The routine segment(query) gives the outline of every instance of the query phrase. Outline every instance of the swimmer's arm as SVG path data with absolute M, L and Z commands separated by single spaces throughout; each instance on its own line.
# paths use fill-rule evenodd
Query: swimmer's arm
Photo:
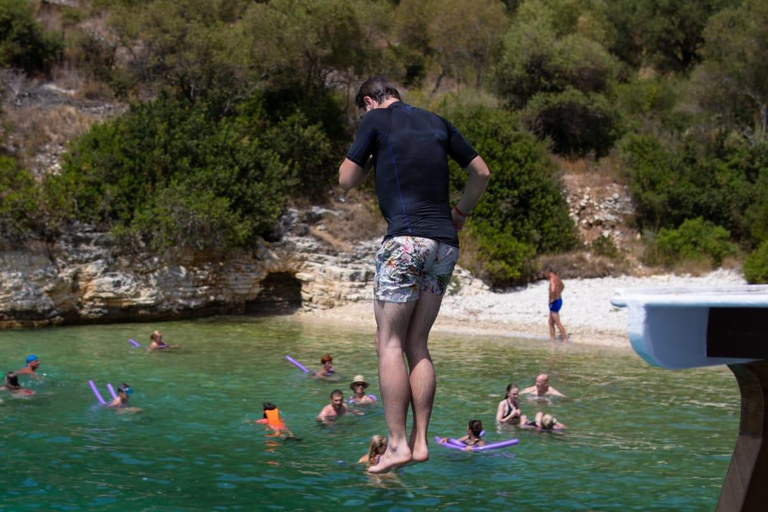
M 497 407 L 496 421 L 499 422 L 503 421 L 505 419 L 504 416 L 503 412 L 505 408 L 504 406 L 505 406 L 504 402 L 500 402 L 498 408 Z
M 370 156 L 363 167 L 347 158 L 343 161 L 339 169 L 339 184 L 344 191 L 346 192 L 362 183 L 373 167 L 373 158 Z
M 531 386 L 531 387 L 526 388 L 519 393 L 522 394 L 527 394 L 534 393 L 536 392 L 536 388 L 535 386 Z
M 554 388 L 550 386 L 547 392 L 553 396 L 565 397 L 567 396 L 563 394 Z

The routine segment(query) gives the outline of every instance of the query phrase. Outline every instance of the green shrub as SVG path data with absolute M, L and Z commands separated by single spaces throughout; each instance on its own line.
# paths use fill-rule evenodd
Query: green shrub
M 612 238 L 604 235 L 601 236 L 592 241 L 589 245 L 590 251 L 594 254 L 600 256 L 604 256 L 613 260 L 621 259 L 622 255 L 622 252 L 617 246 Z
M 31 3 L 26 0 L 0 0 L 0 67 L 10 67 L 19 68 L 29 72 L 47 71 L 52 63 L 61 55 L 63 44 L 61 38 L 54 33 L 44 31 L 40 25 L 35 21 Z
M 546 151 L 546 146 L 522 128 L 520 122 L 514 115 L 505 111 L 479 107 L 466 107 L 447 114 L 488 165 L 491 171 L 491 178 L 487 189 L 472 214 L 471 227 L 484 267 L 481 273 L 499 287 L 526 280 L 533 275 L 526 262 L 537 253 L 553 253 L 573 249 L 577 244 L 575 227 L 568 214 L 567 204 L 561 193 L 562 187 L 556 176 L 556 170 Z M 450 185 L 456 202 L 466 182 L 466 172 L 452 164 Z
M 35 226 L 36 217 L 40 207 L 40 191 L 34 178 L 29 171 L 19 168 L 13 159 L 6 157 L 0 157 L 0 237 L 10 240 L 16 240 L 28 236 Z
M 158 100 L 133 107 L 129 113 L 113 121 L 97 126 L 74 143 L 66 158 L 62 175 L 56 180 L 60 187 L 68 188 L 74 200 L 74 214 L 78 219 L 116 230 L 124 241 L 136 236 L 155 249 L 173 246 L 217 250 L 246 246 L 257 236 L 267 237 L 271 235 L 289 189 L 297 184 L 288 164 L 270 144 L 270 138 L 264 136 L 272 127 L 262 118 L 216 118 L 203 102 L 192 104 L 162 96 Z M 296 120 L 298 143 L 302 142 L 300 127 L 320 137 Z M 323 151 L 324 145 L 309 147 L 310 160 L 313 151 Z
M 617 127 L 616 118 L 607 98 L 599 94 L 585 93 L 569 87 L 565 92 L 555 94 L 549 93 L 535 95 L 527 104 L 524 111 L 526 122 L 530 129 L 541 137 L 549 137 L 553 142 L 552 150 L 559 155 L 582 157 L 594 151 L 597 158 L 606 156 L 616 140 Z
M 761 244 L 758 248 L 748 255 L 745 260 L 743 266 L 743 271 L 744 277 L 749 284 L 764 284 L 768 283 L 768 240 Z
M 658 232 L 655 242 L 655 254 L 649 258 L 651 263 L 659 263 L 669 266 L 682 261 L 703 262 L 709 262 L 715 267 L 719 267 L 726 256 L 736 255 L 737 251 L 737 246 L 729 241 L 730 233 L 724 228 L 713 224 L 700 218 L 686 220 L 678 229 L 669 229 L 663 228 Z

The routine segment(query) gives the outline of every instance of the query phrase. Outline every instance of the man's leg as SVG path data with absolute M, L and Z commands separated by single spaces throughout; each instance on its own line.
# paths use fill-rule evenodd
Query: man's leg
M 559 313 L 550 313 L 551 323 L 551 336 L 554 340 L 554 325 L 557 325 L 559 331 L 563 342 L 567 342 L 568 341 L 565 329 L 561 322 L 559 318 Z
M 557 314 L 551 311 L 550 311 L 548 319 L 550 337 L 550 341 L 554 342 L 555 340 L 555 328 L 554 315 Z
M 421 462 L 428 460 L 427 431 L 432 409 L 436 387 L 436 379 L 433 364 L 427 347 L 429 333 L 440 309 L 443 296 L 422 292 L 415 308 L 408 328 L 405 347 L 405 352 L 410 369 L 409 379 L 412 397 L 413 421 L 412 430 L 410 434 L 409 443 L 414 461 Z
M 412 453 L 406 438 L 406 424 L 408 409 L 411 399 L 411 391 L 407 369 L 403 356 L 403 352 L 409 323 L 418 302 L 398 303 L 375 300 L 374 308 L 377 325 L 376 341 L 379 360 L 379 384 L 388 432 L 388 443 L 387 450 L 376 465 L 370 467 L 368 471 L 372 473 L 381 473 L 410 462 L 412 458 Z

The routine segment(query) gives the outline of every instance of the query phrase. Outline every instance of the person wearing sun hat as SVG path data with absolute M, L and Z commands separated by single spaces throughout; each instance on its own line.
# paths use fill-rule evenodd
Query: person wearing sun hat
M 12 373 L 16 375 L 32 375 L 35 379 L 39 379 L 40 377 L 36 372 L 37 369 L 40 363 L 38 356 L 31 354 L 26 357 L 26 366 L 23 368 Z
M 356 375 L 349 386 L 354 394 L 349 400 L 349 404 L 360 405 L 368 405 L 376 403 L 377 399 L 375 395 L 366 395 L 364 391 L 368 388 L 369 384 L 362 375 Z

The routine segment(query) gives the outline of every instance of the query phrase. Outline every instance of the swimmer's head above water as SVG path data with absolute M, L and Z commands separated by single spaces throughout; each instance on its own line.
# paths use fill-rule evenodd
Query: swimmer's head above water
M 20 385 L 18 380 L 18 376 L 13 372 L 9 372 L 5 374 L 5 384 L 7 388 L 12 390 L 16 389 L 20 389 Z

